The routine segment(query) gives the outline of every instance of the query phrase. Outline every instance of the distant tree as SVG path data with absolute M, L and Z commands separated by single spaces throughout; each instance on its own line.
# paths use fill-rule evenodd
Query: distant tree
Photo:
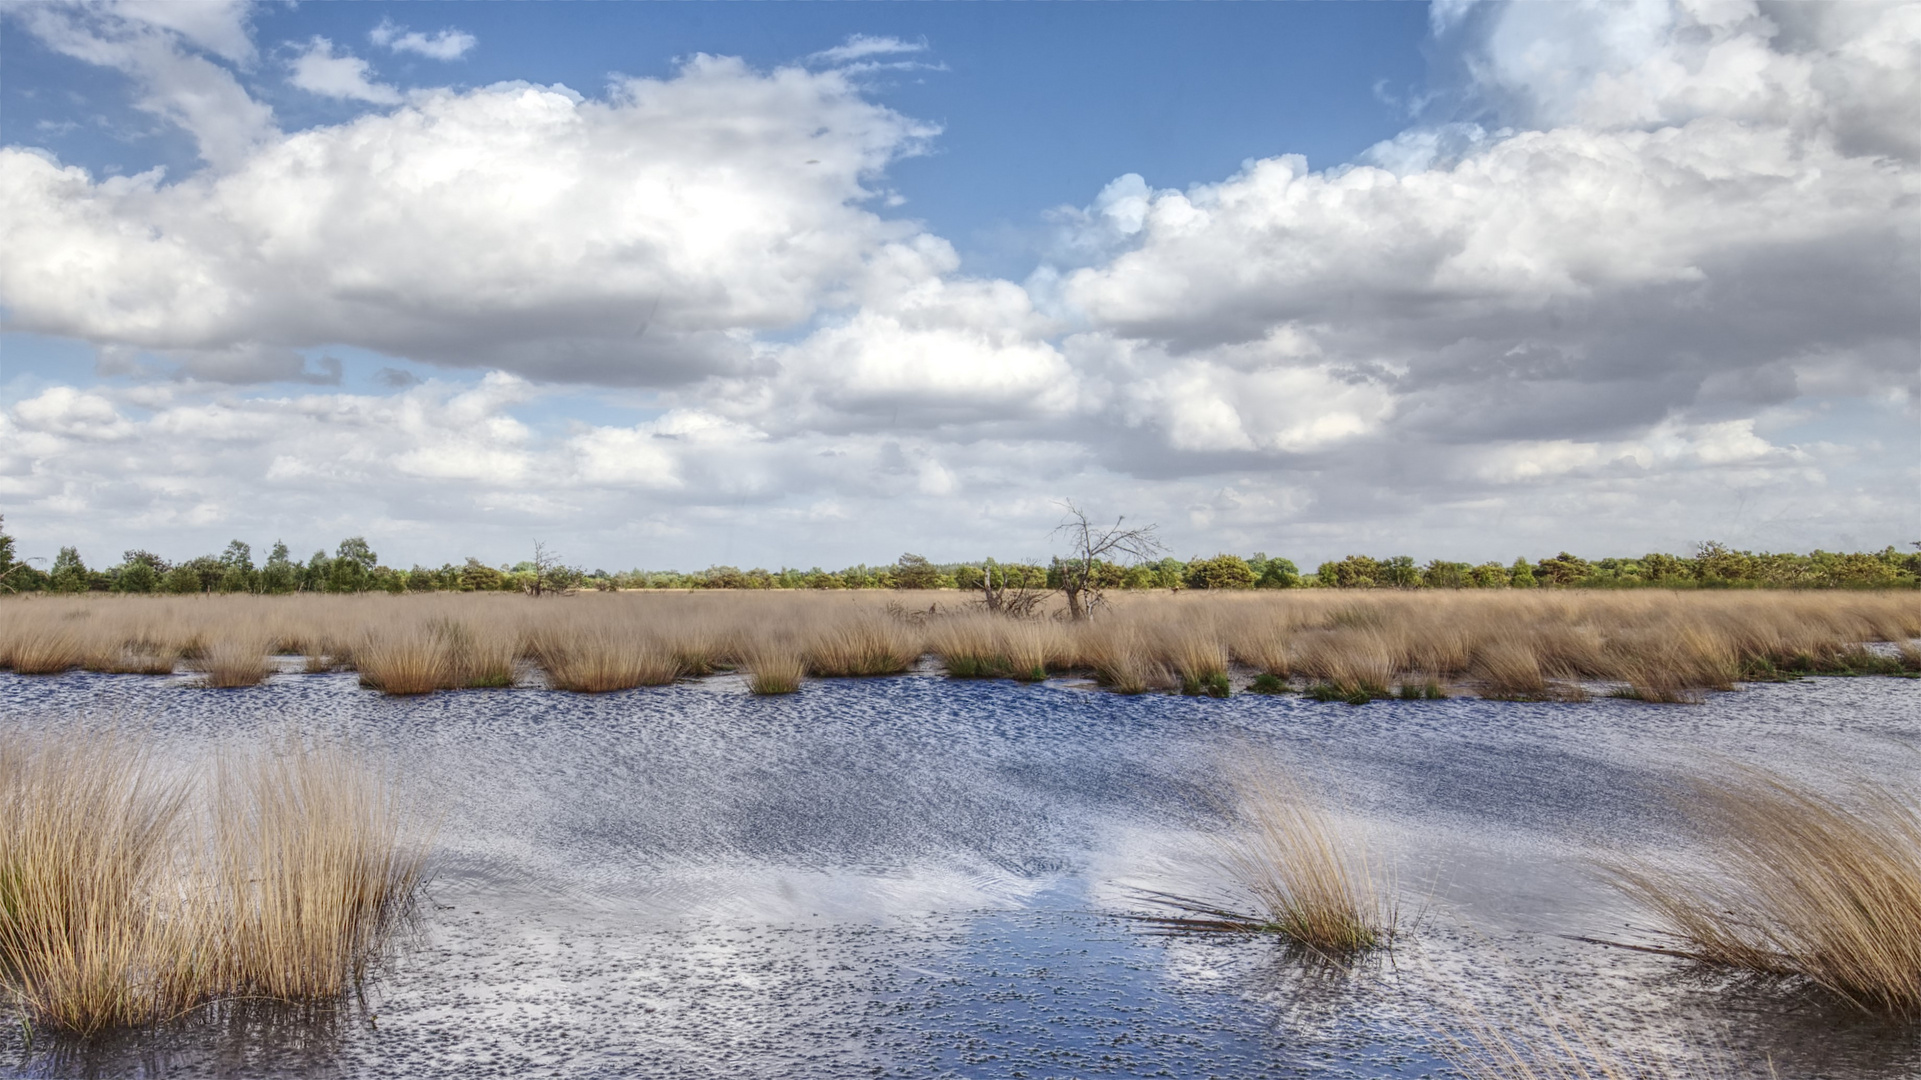
M 299 588 L 303 591 L 321 592 L 327 589 L 331 574 L 331 561 L 323 550 L 316 550 L 301 570 Z
M 257 576 L 251 557 L 251 546 L 237 539 L 231 541 L 219 559 L 223 569 L 218 582 L 219 590 L 225 592 L 253 592 L 257 587 Z
M 1592 564 L 1564 551 L 1551 558 L 1540 560 L 1536 567 L 1537 580 L 1554 587 L 1567 587 L 1577 585 L 1586 580 L 1593 572 Z
M 1753 576 L 1754 560 L 1750 553 L 1732 549 L 1717 541 L 1707 541 L 1696 545 L 1696 552 L 1693 562 L 1695 577 L 1704 584 L 1730 584 L 1747 580 Z
M 162 577 L 161 586 L 168 593 L 187 594 L 201 592 L 204 587 L 200 573 L 191 563 L 183 563 L 172 568 Z
M 251 549 L 250 545 L 240 540 L 236 539 L 231 541 L 221 556 L 220 561 L 225 565 L 242 569 L 251 572 L 255 568 L 251 558 Z
M 1350 555 L 1336 562 L 1325 562 L 1318 567 L 1316 575 L 1324 586 L 1342 588 L 1369 588 L 1384 584 L 1385 573 L 1382 564 L 1373 558 L 1361 555 Z
M 119 572 L 115 577 L 114 588 L 117 592 L 144 594 L 153 592 L 159 587 L 161 575 L 156 572 L 153 566 L 145 562 L 130 560 L 122 565 Z
M 1299 569 L 1290 559 L 1277 558 L 1263 558 L 1254 587 L 1261 589 L 1285 589 L 1297 587 L 1301 579 Z
M 987 558 L 979 569 L 979 582 L 977 586 L 982 593 L 982 606 L 991 613 L 1017 618 L 1025 618 L 1035 614 L 1042 602 L 1055 591 L 1049 580 L 1049 573 L 1044 568 L 1022 564 L 1002 564 Z
M 1436 559 L 1431 561 L 1421 570 L 1421 582 L 1426 588 L 1461 588 L 1468 585 L 1470 568 L 1467 564 Z
M 502 589 L 505 583 L 505 575 L 499 570 L 481 562 L 476 558 L 469 556 L 459 571 L 459 588 L 463 591 L 496 591 Z
M 1536 586 L 1537 582 L 1532 566 L 1525 557 L 1517 557 L 1508 574 L 1509 586 L 1517 588 L 1531 588 Z
M 1114 562 L 1120 560 L 1141 561 L 1150 559 L 1165 550 L 1156 535 L 1157 526 L 1153 524 L 1131 529 L 1124 527 L 1124 517 L 1117 517 L 1113 526 L 1097 527 L 1084 512 L 1070 500 L 1063 500 L 1066 516 L 1053 532 L 1066 537 L 1071 552 L 1065 557 L 1056 557 L 1052 565 L 1058 575 L 1060 591 L 1067 597 L 1070 618 L 1076 621 L 1086 620 L 1103 599 L 1103 582 L 1096 577 L 1096 564 L 1102 561 Z
M 1474 588 L 1504 588 L 1509 586 L 1510 580 L 1507 568 L 1496 562 L 1487 562 L 1473 567 L 1467 571 L 1468 581 Z
M 542 542 L 536 540 L 534 546 L 534 558 L 528 566 L 529 575 L 526 590 L 529 594 L 538 597 L 554 593 L 568 593 L 575 589 L 582 575 L 579 571 L 568 567 Z
M 1411 556 L 1399 555 L 1380 561 L 1378 582 L 1382 585 L 1397 588 L 1415 588 L 1420 586 L 1421 582 L 1420 572 Z
M 4 517 L 0 514 L 0 592 L 18 592 L 26 577 L 25 571 L 31 569 L 23 562 L 16 559 L 16 539 L 4 531 Z
M 74 546 L 61 547 L 49 574 L 49 587 L 51 591 L 66 593 L 81 593 L 89 590 L 91 575 Z
M 291 561 L 289 549 L 283 542 L 276 540 L 268 558 L 261 570 L 259 581 L 260 591 L 270 594 L 282 594 L 294 591 L 299 585 L 299 567 Z
M 922 556 L 908 552 L 899 557 L 893 571 L 893 588 L 905 590 L 918 590 L 940 588 L 942 575 L 938 569 Z
M 1188 588 L 1209 590 L 1224 589 L 1248 589 L 1254 587 L 1257 577 L 1247 562 L 1238 556 L 1230 554 L 1221 554 L 1209 559 L 1196 558 L 1187 562 L 1184 582 Z
M 114 575 L 112 588 L 117 592 L 142 594 L 154 592 L 162 588 L 163 576 L 172 568 L 169 562 L 160 556 L 144 549 L 133 549 L 123 552 L 122 564 Z
M 327 569 L 327 588 L 331 591 L 345 593 L 360 592 L 372 586 L 373 571 L 378 565 L 378 558 L 364 537 L 355 536 L 341 541 Z

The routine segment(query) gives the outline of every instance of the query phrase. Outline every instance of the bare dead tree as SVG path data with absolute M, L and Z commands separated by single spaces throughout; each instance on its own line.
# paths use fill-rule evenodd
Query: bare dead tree
M 1068 557 L 1055 557 L 1054 566 L 1059 576 L 1060 590 L 1067 598 L 1069 617 L 1077 622 L 1087 619 L 1094 608 L 1102 604 L 1105 585 L 1099 578 L 1100 563 L 1121 560 L 1146 560 L 1166 550 L 1156 537 L 1157 526 L 1153 524 L 1131 529 L 1124 527 L 1124 517 L 1118 517 L 1111 527 L 1101 528 L 1095 525 L 1084 511 L 1070 500 L 1063 500 L 1066 516 L 1053 532 L 1067 537 L 1070 548 Z
M 1021 565 L 1004 566 L 988 558 L 981 567 L 982 606 L 989 612 L 1015 618 L 1030 618 L 1043 602 L 1054 590 L 1046 585 L 1045 574 L 1037 572 L 1038 568 Z
M 550 549 L 542 542 L 536 540 L 534 546 L 533 569 L 534 575 L 532 580 L 527 586 L 527 591 L 537 598 L 552 593 L 566 593 L 571 591 L 570 580 L 572 576 Z

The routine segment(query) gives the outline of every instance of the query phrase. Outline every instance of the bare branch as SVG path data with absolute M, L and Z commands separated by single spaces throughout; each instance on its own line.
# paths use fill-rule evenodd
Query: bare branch
M 1065 559 L 1057 558 L 1054 563 L 1061 579 L 1061 590 L 1067 597 L 1070 618 L 1078 621 L 1088 618 L 1094 609 L 1102 604 L 1104 585 L 1096 573 L 1099 562 L 1145 561 L 1166 550 L 1157 538 L 1157 526 L 1153 524 L 1127 529 L 1124 517 L 1117 517 L 1111 527 L 1097 527 L 1085 512 L 1071 500 L 1062 500 L 1067 516 L 1052 532 L 1067 537 L 1071 552 Z

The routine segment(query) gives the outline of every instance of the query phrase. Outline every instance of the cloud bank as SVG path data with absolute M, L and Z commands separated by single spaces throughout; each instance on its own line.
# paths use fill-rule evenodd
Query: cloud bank
M 1025 283 L 969 277 L 949 243 L 889 209 L 887 167 L 937 141 L 939 131 L 869 100 L 850 69 L 927 46 L 867 36 L 773 71 L 701 55 L 667 79 L 620 79 L 601 97 L 527 83 L 397 92 L 323 38 L 296 55 L 294 85 L 375 107 L 345 123 L 282 134 L 267 114 L 200 138 L 208 166 L 194 175 L 99 178 L 24 146 L 0 148 L 0 296 L 9 329 L 67 338 L 174 372 L 173 382 L 51 387 L 17 402 L 1 422 L 0 492 L 12 521 L 115 536 L 383 529 L 433 551 L 558 522 L 604 562 L 873 558 L 907 546 L 941 558 L 1038 544 L 1061 494 L 1162 520 L 1182 545 L 1327 555 L 1376 548 L 1488 557 L 1511 547 L 1670 548 L 1710 536 L 1777 547 L 1892 542 L 1919 528 L 1914 447 L 1921 317 L 1921 6 L 1696 4 L 1437 6 L 1437 31 L 1469 72 L 1460 115 L 1414 126 L 1353 164 L 1316 172 L 1284 153 L 1183 190 L 1152 189 L 1132 175 L 1057 216 L 1074 263 L 1039 267 Z M 243 12 L 193 27 L 144 23 L 115 9 L 57 10 L 22 20 L 51 47 L 135 74 L 150 109 L 201 135 L 175 89 L 253 63 Z M 443 368 L 444 378 L 382 394 L 276 395 L 248 384 L 329 378 L 318 351 L 345 345 Z M 533 422 L 573 387 L 646 394 L 644 422 Z M 451 60 L 474 46 L 453 29 L 431 38 L 383 23 L 373 44 Z M 98 522 L 104 506 L 130 508 L 113 530 Z

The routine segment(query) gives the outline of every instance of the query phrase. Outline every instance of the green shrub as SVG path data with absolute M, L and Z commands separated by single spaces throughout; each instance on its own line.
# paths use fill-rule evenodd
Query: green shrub
M 1227 554 L 1221 554 L 1209 559 L 1193 559 L 1186 564 L 1184 583 L 1189 589 L 1247 589 L 1255 586 L 1256 576 L 1246 561 L 1238 556 Z

